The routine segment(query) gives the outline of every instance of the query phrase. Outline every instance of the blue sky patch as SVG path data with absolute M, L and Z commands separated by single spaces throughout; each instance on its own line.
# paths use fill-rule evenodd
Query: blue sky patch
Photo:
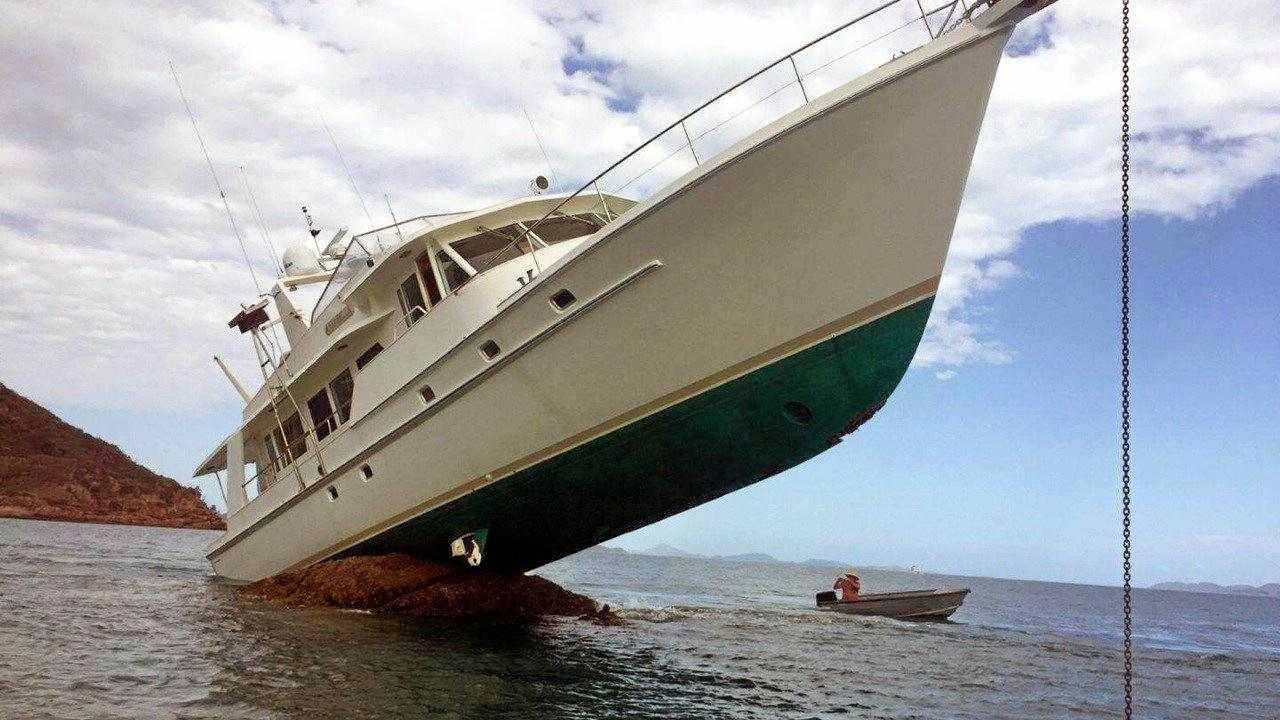
M 1041 50 L 1053 48 L 1052 34 L 1055 23 L 1055 15 L 1050 11 L 1042 21 L 1019 25 L 1008 42 L 1005 52 L 1009 57 L 1020 57 L 1030 55 Z
M 630 113 L 635 111 L 641 98 L 641 93 L 618 85 L 614 74 L 621 64 L 609 58 L 590 53 L 586 48 L 584 38 L 579 35 L 568 36 L 570 51 L 561 58 L 561 69 L 568 78 L 578 73 L 585 73 L 597 82 L 609 88 L 611 92 L 605 99 L 606 104 L 609 109 L 616 112 Z

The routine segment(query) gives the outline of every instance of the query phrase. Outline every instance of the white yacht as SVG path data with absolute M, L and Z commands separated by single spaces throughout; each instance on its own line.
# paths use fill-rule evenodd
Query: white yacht
M 253 394 L 227 373 L 246 400 L 242 422 L 196 467 L 195 476 L 224 472 L 228 530 L 207 552 L 216 574 L 251 581 L 339 555 L 395 551 L 442 558 L 456 556 L 503 571 L 526 571 L 767 478 L 824 451 L 865 422 L 885 403 L 908 367 L 928 320 L 999 59 L 1014 25 L 1054 0 L 955 0 L 930 10 L 915 0 L 893 0 L 789 54 L 703 105 L 572 193 L 533 194 L 477 210 L 414 218 L 348 238 L 342 233 L 318 251 L 301 243 L 286 252 L 285 273 L 262 300 L 243 307 L 230 324 L 250 336 L 263 367 L 264 385 Z M 314 310 L 299 307 L 299 286 L 325 284 Z

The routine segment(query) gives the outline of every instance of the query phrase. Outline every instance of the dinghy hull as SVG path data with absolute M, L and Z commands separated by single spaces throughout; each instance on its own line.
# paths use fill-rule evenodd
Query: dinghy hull
M 818 610 L 850 615 L 881 616 L 904 620 L 923 621 L 944 621 L 957 611 L 970 591 L 966 588 L 958 588 L 861 595 L 856 601 L 825 602 L 821 594 L 818 603 Z

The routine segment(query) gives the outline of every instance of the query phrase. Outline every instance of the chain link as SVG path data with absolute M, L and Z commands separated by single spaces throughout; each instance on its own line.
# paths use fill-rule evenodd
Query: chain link
M 1122 0 L 1122 10 L 1121 175 L 1121 339 L 1122 489 L 1123 605 L 1124 720 L 1131 720 L 1133 713 L 1132 593 L 1130 438 L 1131 430 L 1130 405 L 1130 188 L 1129 184 L 1130 162 L 1130 26 L 1129 0 Z

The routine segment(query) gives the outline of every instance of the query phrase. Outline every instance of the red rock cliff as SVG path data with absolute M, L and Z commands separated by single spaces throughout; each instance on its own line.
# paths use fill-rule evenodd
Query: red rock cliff
M 115 446 L 75 428 L 42 407 L 0 384 L 0 517 L 4 517 L 210 529 L 225 529 L 223 519 L 204 502 L 197 489 L 184 487 L 137 464 Z

